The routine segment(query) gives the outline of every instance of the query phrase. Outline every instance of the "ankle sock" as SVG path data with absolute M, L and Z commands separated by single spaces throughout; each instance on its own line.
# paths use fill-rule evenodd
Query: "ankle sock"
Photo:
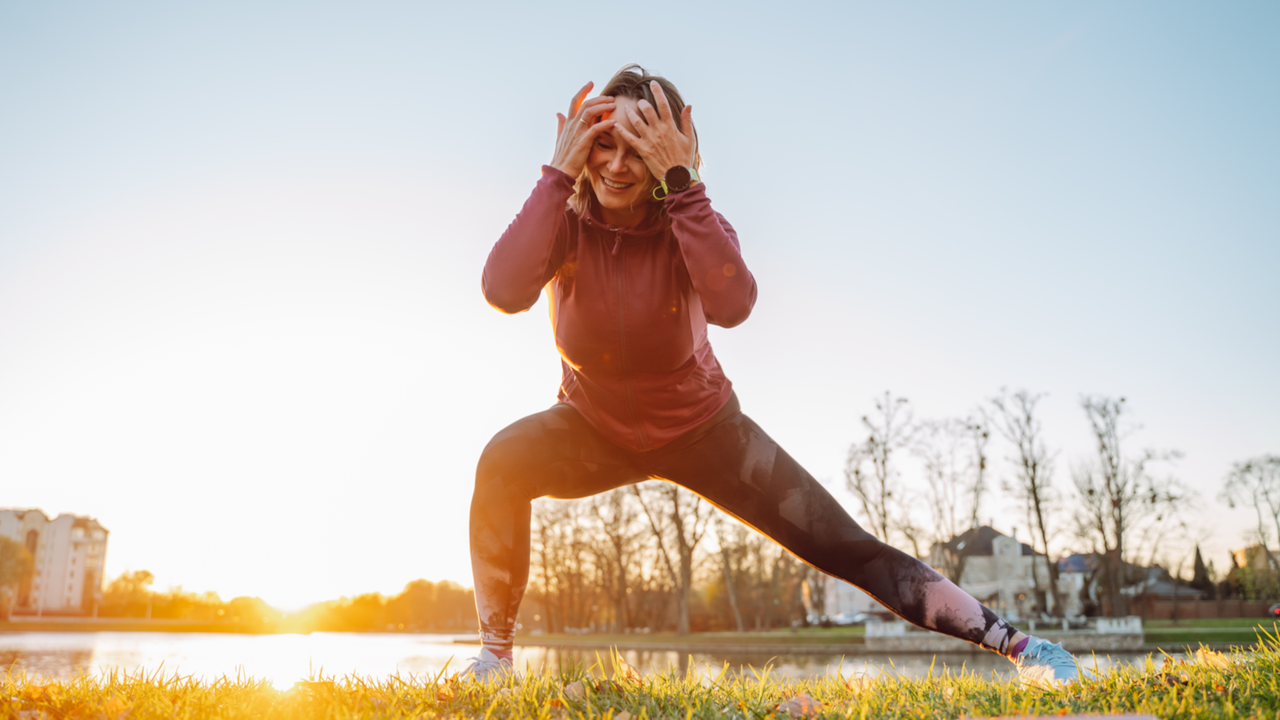
M 504 649 L 486 646 L 486 649 L 498 658 L 508 660 L 506 661 L 514 663 L 513 653 L 513 649 L 509 647 Z
M 1015 660 L 1025 648 L 1032 637 L 1028 635 L 1016 644 L 1008 656 L 1010 660 Z

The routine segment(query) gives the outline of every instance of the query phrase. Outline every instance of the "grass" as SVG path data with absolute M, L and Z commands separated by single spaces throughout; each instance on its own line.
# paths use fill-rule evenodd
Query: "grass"
M 1235 628 L 1252 628 L 1257 627 L 1270 628 L 1276 620 L 1272 618 L 1223 618 L 1219 619 L 1183 619 L 1176 623 L 1171 620 L 1149 620 L 1144 622 L 1144 628 L 1212 629 Z
M 833 645 L 845 647 L 864 643 L 865 626 L 840 628 L 805 628 L 795 631 L 781 630 L 740 633 L 704 633 L 682 636 L 670 633 L 634 634 L 552 634 L 518 637 L 517 642 L 523 644 L 596 647 L 615 645 L 630 648 L 683 648 L 701 651 L 718 646 L 777 646 L 784 649 L 788 647 Z M 1202 644 L 1251 646 L 1257 643 L 1259 631 L 1276 632 L 1275 620 L 1264 618 L 1183 620 L 1176 624 L 1169 620 L 1155 620 L 1144 623 L 1144 642 L 1170 652 L 1181 652 L 1186 646 L 1197 647 Z M 1045 629 L 1052 635 L 1053 629 L 1051 625 Z
M 1184 620 L 1176 624 L 1171 621 L 1149 621 L 1144 626 L 1144 641 L 1148 644 L 1157 644 L 1168 650 L 1187 645 L 1194 646 L 1201 644 L 1225 644 L 1249 645 L 1256 642 L 1260 633 L 1267 632 L 1276 632 L 1275 620 L 1254 618 L 1241 619 L 1220 619 Z
M 885 718 L 945 718 L 1082 713 L 1144 713 L 1168 720 L 1187 718 L 1274 718 L 1280 715 L 1280 637 L 1270 634 L 1255 652 L 1223 654 L 1202 649 L 1187 663 L 1157 656 L 1142 666 L 1118 667 L 1096 678 L 1061 689 L 1038 689 L 987 680 L 974 674 L 941 673 L 918 679 L 825 677 L 804 681 L 782 681 L 763 671 L 753 676 L 674 671 L 642 677 L 617 657 L 605 658 L 592 667 L 576 666 L 553 673 L 527 675 L 522 682 L 483 684 L 446 677 L 392 677 L 380 680 L 317 677 L 280 692 L 264 680 L 225 677 L 209 682 L 175 676 L 154 675 L 82 677 L 66 682 L 38 683 L 18 674 L 0 675 L 0 718 L 101 718 L 108 720 L 140 720 L 146 718 L 475 718 L 529 718 L 539 720 L 693 720 L 697 718 L 740 720 L 797 717 L 878 719 Z

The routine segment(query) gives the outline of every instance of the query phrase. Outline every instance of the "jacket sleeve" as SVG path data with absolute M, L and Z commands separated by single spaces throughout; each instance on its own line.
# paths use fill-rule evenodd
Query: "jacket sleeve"
M 563 261 L 567 239 L 566 204 L 572 192 L 574 180 L 564 173 L 549 166 L 543 166 L 541 178 L 519 213 L 491 250 L 482 273 L 482 291 L 489 304 L 504 313 L 512 314 L 528 310 L 537 300 L 543 288 L 555 275 Z
M 709 322 L 726 328 L 735 326 L 746 320 L 754 305 L 757 295 L 757 284 L 742 259 L 736 232 L 723 216 L 713 210 L 702 182 L 687 190 L 669 195 L 664 201 L 691 280 L 701 299 L 705 316 Z

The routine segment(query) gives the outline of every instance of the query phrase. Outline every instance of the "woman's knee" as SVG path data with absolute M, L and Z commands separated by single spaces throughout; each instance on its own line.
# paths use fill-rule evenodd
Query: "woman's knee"
M 514 489 L 529 482 L 525 477 L 534 464 L 533 444 L 518 434 L 511 434 L 504 430 L 493 438 L 482 452 L 477 464 L 475 478 L 474 495 L 478 498 L 486 495 L 510 493 Z
M 559 443 L 553 435 L 568 428 L 563 410 L 557 406 L 516 421 L 494 435 L 482 452 L 477 464 L 475 483 L 475 495 L 519 493 L 529 499 L 537 496 L 536 488 L 538 475 L 554 462 L 555 449 Z

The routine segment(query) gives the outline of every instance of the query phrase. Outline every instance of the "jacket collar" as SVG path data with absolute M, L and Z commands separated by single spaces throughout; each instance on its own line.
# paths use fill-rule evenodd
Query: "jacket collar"
M 581 218 L 589 226 L 622 236 L 631 236 L 640 237 L 658 234 L 662 231 L 666 223 L 666 216 L 665 206 L 660 202 L 656 212 L 650 212 L 640 225 L 633 227 L 619 227 L 610 225 L 601 219 L 597 199 L 590 197 L 587 213 Z

